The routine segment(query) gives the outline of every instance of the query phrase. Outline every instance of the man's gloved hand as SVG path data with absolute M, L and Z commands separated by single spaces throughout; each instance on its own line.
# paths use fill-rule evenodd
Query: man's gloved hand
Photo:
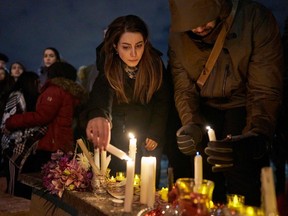
M 248 134 L 234 136 L 228 135 L 225 139 L 217 141 L 208 141 L 208 145 L 205 149 L 205 153 L 208 155 L 207 162 L 212 165 L 212 172 L 227 171 L 233 167 L 237 159 L 244 160 L 245 156 L 243 158 L 243 152 L 247 154 L 247 156 L 252 158 L 258 155 L 262 155 L 265 148 L 264 143 L 260 141 L 260 136 L 253 133 L 246 133 Z M 240 150 L 240 159 L 237 150 L 241 148 L 242 149 L 246 149 L 247 151 Z
M 201 142 L 202 140 L 203 134 L 203 130 L 198 125 L 194 124 L 189 124 L 181 127 L 176 133 L 178 147 L 181 152 L 186 155 L 195 155 L 197 150 L 196 149 L 197 144 Z

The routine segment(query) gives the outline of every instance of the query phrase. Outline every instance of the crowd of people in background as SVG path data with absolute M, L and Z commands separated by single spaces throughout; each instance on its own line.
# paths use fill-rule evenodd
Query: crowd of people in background
M 105 149 L 109 142 L 128 152 L 128 147 L 126 134 L 131 129 L 135 130 L 139 143 L 139 155 L 152 155 L 157 157 L 158 181 L 162 154 L 168 155 L 169 164 L 174 170 L 174 179 L 182 177 L 193 177 L 193 162 L 191 165 L 191 156 L 183 154 L 178 148 L 176 132 L 182 127 L 183 135 L 195 136 L 190 130 L 202 130 L 203 123 L 200 113 L 210 122 L 214 122 L 219 138 L 225 138 L 226 132 L 236 135 L 243 130 L 253 131 L 251 142 L 255 142 L 254 135 L 267 135 L 266 129 L 258 131 L 257 127 L 265 126 L 262 121 L 251 124 L 255 119 L 245 111 L 245 101 L 241 101 L 246 84 L 241 86 L 244 90 L 232 89 L 231 95 L 238 91 L 237 99 L 244 105 L 235 110 L 232 104 L 231 113 L 218 109 L 220 103 L 224 106 L 230 101 L 219 100 L 214 95 L 213 87 L 205 92 L 200 90 L 194 81 L 198 71 L 188 65 L 194 60 L 196 65 L 200 62 L 199 68 L 203 66 L 202 57 L 208 58 L 208 51 L 220 30 L 221 20 L 227 17 L 231 9 L 231 5 L 225 5 L 225 10 L 219 11 L 203 22 L 185 23 L 185 19 L 190 19 L 188 14 L 178 13 L 186 6 L 185 0 L 176 3 L 171 0 L 170 5 L 172 15 L 172 28 L 169 44 L 169 62 L 167 66 L 161 59 L 162 53 L 154 48 L 149 42 L 148 29 L 144 21 L 137 16 L 131 15 L 116 18 L 109 26 L 103 41 L 97 48 L 97 57 L 95 63 L 76 69 L 73 64 L 62 59 L 59 50 L 53 47 L 48 47 L 43 50 L 43 64 L 38 72 L 26 70 L 30 67 L 22 64 L 21 60 L 10 63 L 7 55 L 0 53 L 0 96 L 1 152 L 0 157 L 1 171 L 7 178 L 7 192 L 12 194 L 29 198 L 31 194 L 30 188 L 26 187 L 16 180 L 19 172 L 39 172 L 42 165 L 50 159 L 52 153 L 60 149 L 66 152 L 74 150 L 76 140 L 81 136 L 94 143 L 95 148 Z M 288 123 L 282 119 L 287 117 L 288 41 L 288 19 L 287 19 L 282 39 L 285 67 L 284 73 L 282 113 L 275 128 L 274 144 L 259 166 L 250 172 L 258 175 L 259 167 L 269 164 L 269 158 L 274 165 L 278 203 L 284 202 L 286 186 L 285 165 L 288 160 L 287 133 Z M 233 176 L 239 179 L 241 167 L 237 165 L 240 170 L 224 171 L 225 175 L 211 173 L 211 165 L 205 163 L 208 178 L 215 180 L 217 187 L 224 178 L 234 180 Z M 198 149 L 205 158 L 214 154 L 212 143 L 205 147 L 209 141 L 202 133 L 204 145 Z M 231 190 L 238 193 L 246 186 L 251 194 L 251 183 L 245 179 L 242 186 L 237 182 L 229 184 Z M 252 205 L 259 205 L 260 191 L 256 190 L 251 197 L 245 193 Z M 112 159 L 113 173 L 120 169 L 125 169 L 125 165 Z M 222 57 L 226 63 L 226 70 L 230 60 L 223 57 L 230 51 L 228 47 Z M 193 1 L 189 7 L 196 9 L 201 3 Z M 215 124 L 237 118 L 225 126 Z M 209 37 L 202 40 L 206 35 L 200 31 L 200 27 L 206 29 Z M 237 152 L 243 156 L 247 149 L 238 148 Z M 223 201 L 219 194 L 223 194 L 224 188 L 219 188 L 218 201 Z M 251 118 L 249 128 L 246 124 L 246 115 Z M 185 48 L 178 43 L 182 40 L 189 45 Z M 278 109 L 281 102 L 278 101 L 271 113 Z M 239 125 L 230 131 L 236 120 Z M 276 74 L 281 65 L 277 61 Z M 187 109 L 193 114 L 187 117 Z M 220 6 L 211 4 L 215 10 Z M 275 94 L 281 94 L 280 83 L 279 90 Z M 186 93 L 187 87 L 192 90 Z M 215 19 L 215 23 L 207 22 Z M 212 35 L 215 27 L 216 35 Z M 256 86 L 257 80 L 252 80 Z M 189 103 L 188 98 L 195 104 Z M 188 74 L 183 75 L 186 69 Z M 255 61 L 261 61 L 255 57 Z

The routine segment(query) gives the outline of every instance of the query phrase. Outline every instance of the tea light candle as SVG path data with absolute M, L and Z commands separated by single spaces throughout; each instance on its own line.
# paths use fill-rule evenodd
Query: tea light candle
M 140 186 L 140 176 L 137 174 L 135 174 L 134 179 L 134 186 Z
M 168 202 L 168 188 L 166 187 L 165 189 L 163 186 L 160 192 L 161 199 L 167 202 Z
M 126 163 L 126 178 L 125 193 L 124 208 L 124 212 L 131 212 L 132 208 L 133 197 L 134 193 L 134 179 L 135 165 L 134 161 L 130 160 L 129 159 Z
M 245 198 L 243 195 L 233 194 L 228 194 L 227 197 L 227 203 L 228 201 L 227 205 L 229 208 L 240 209 L 244 206 Z
M 122 205 L 123 204 L 123 200 L 119 199 L 115 199 L 113 198 L 111 199 L 113 206 L 118 207 Z
M 137 140 L 134 136 L 134 134 L 130 133 L 129 134 L 129 138 L 130 136 L 129 143 L 129 156 L 134 162 L 136 158 L 137 147 L 136 142 L 137 144 Z
M 216 138 L 215 131 L 209 126 L 208 126 L 205 128 L 209 131 L 208 132 L 209 141 L 216 141 L 217 139 Z
M 116 179 L 117 181 L 121 181 L 125 180 L 125 174 L 122 172 L 116 172 Z
M 115 179 L 113 175 L 109 180 L 110 182 L 115 183 L 116 181 L 116 177 Z
M 195 185 L 198 186 L 196 185 L 200 185 L 202 184 L 203 176 L 203 167 L 202 156 L 198 153 L 200 152 L 197 152 L 195 157 L 194 158 L 194 175 Z

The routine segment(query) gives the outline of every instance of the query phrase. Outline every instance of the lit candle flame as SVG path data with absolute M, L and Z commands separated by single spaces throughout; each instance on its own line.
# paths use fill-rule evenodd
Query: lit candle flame
M 128 135 L 130 139 L 131 139 L 135 138 L 134 134 L 130 132 Z

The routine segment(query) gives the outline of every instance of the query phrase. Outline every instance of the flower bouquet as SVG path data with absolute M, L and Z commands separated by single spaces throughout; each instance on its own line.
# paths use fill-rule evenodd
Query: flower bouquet
M 86 157 L 81 153 L 77 154 L 73 154 L 72 152 L 65 153 L 59 150 L 51 155 L 51 160 L 43 166 L 41 172 L 43 181 L 43 185 L 51 194 L 55 194 L 61 198 L 63 194 L 64 190 L 89 191 L 91 191 L 91 180 L 93 175 L 90 168 L 90 165 Z

